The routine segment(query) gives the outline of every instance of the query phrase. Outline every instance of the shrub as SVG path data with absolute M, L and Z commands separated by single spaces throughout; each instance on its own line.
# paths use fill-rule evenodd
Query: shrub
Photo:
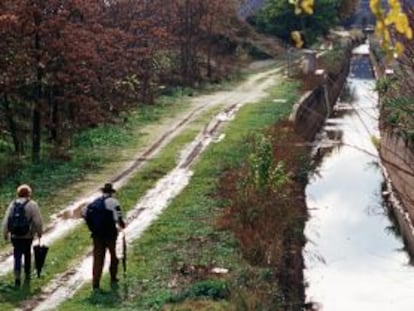
M 209 279 L 210 280 L 205 280 L 192 284 L 191 287 L 182 291 L 178 294 L 173 296 L 169 299 L 169 302 L 174 303 L 182 302 L 184 300 L 188 298 L 195 298 L 199 297 L 210 298 L 215 300 L 224 299 L 228 298 L 230 294 L 230 290 L 225 282 L 221 280 L 217 280 Z

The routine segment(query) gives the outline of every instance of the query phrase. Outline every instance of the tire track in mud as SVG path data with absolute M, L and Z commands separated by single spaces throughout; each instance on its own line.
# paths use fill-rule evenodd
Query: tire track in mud
M 173 198 L 179 194 L 188 184 L 192 175 L 190 166 L 211 142 L 222 140 L 222 136 L 218 136 L 222 123 L 231 121 L 240 107 L 250 102 L 259 100 L 266 95 L 266 89 L 275 83 L 275 75 L 279 70 L 271 70 L 255 77 L 226 96 L 222 98 L 217 102 L 230 101 L 229 106 L 211 120 L 202 130 L 199 134 L 183 151 L 176 167 L 158 181 L 156 185 L 145 194 L 131 211 L 127 213 L 127 225 L 125 232 L 128 244 L 140 237 L 142 233 L 162 212 Z M 35 296 L 22 303 L 20 310 L 47 310 L 54 309 L 65 300 L 73 296 L 78 289 L 87 281 L 91 280 L 92 258 L 90 249 L 87 255 L 81 258 L 76 266 L 57 276 Z M 149 154 L 158 151 L 164 140 L 175 132 L 171 130 L 163 136 L 147 150 Z M 120 179 L 116 182 L 127 182 L 121 178 L 125 178 L 135 170 L 130 168 L 128 173 L 118 175 L 113 179 Z M 141 163 L 138 157 L 133 164 L 137 170 Z M 78 223 L 83 221 L 79 219 L 67 219 Z M 179 123 L 181 127 L 190 122 L 188 121 Z M 259 79 L 263 79 L 260 83 L 255 84 Z M 202 110 L 199 106 L 196 111 Z M 91 199 L 95 195 L 86 198 Z M 251 87 L 256 87 L 252 91 Z

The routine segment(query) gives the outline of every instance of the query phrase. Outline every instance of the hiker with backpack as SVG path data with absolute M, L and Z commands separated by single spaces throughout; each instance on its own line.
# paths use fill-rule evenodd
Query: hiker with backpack
M 22 257 L 24 257 L 25 284 L 29 282 L 31 277 L 31 247 L 33 240 L 36 234 L 40 238 L 42 235 L 42 219 L 38 205 L 35 201 L 31 200 L 32 190 L 29 185 L 23 184 L 17 188 L 17 198 L 10 203 L 3 220 L 3 236 L 8 242 L 10 238 L 13 246 L 15 285 L 16 287 L 20 287 L 21 283 L 21 277 Z
M 101 187 L 102 196 L 98 197 L 85 208 L 83 212 L 83 216 L 91 232 L 91 236 L 93 240 L 93 260 L 92 283 L 93 290 L 96 290 L 100 288 L 100 283 L 105 257 L 106 250 L 108 249 L 110 256 L 110 265 L 109 269 L 111 280 L 111 286 L 115 286 L 118 282 L 117 275 L 119 261 L 116 252 L 116 242 L 118 234 L 118 226 L 122 229 L 126 227 L 123 219 L 119 201 L 115 198 L 113 196 L 116 191 L 110 183 L 106 183 L 102 189 Z

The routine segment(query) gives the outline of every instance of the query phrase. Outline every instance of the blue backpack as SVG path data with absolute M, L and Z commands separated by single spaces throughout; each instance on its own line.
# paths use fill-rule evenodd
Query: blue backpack
M 18 236 L 22 236 L 26 235 L 29 231 L 31 226 L 31 220 L 29 220 L 26 216 L 25 210 L 24 208 L 29 201 L 30 200 L 26 200 L 24 203 L 15 201 L 12 209 L 9 216 L 7 225 L 8 227 L 8 231 L 13 235 Z
M 106 197 L 99 197 L 92 202 L 87 206 L 86 211 L 85 220 L 91 233 L 93 237 L 98 237 L 107 238 L 111 237 L 116 236 L 117 232 L 116 226 L 113 215 L 113 211 L 106 209 L 105 203 Z

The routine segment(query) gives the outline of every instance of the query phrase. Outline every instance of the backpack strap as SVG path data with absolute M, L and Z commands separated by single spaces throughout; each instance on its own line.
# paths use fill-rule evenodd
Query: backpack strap
M 27 199 L 21 206 L 23 208 L 24 210 L 24 208 L 30 200 L 31 199 Z M 14 202 L 13 210 L 16 206 L 17 202 L 17 200 L 14 201 Z
M 25 216 L 27 217 L 26 214 L 25 206 L 29 203 L 30 199 L 27 199 L 24 203 L 20 205 L 22 210 L 23 211 Z M 16 204 L 18 203 L 16 199 L 14 202 L 13 211 L 14 212 L 17 207 Z M 31 222 L 33 220 L 29 219 L 27 219 Z
M 106 196 L 102 195 L 101 198 L 104 204 L 104 205 L 106 209 L 106 204 L 105 203 L 106 199 L 110 198 L 108 197 L 110 196 Z

